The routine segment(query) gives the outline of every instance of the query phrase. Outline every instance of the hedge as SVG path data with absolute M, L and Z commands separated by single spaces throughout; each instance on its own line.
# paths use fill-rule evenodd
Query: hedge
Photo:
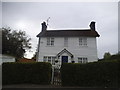
M 62 85 L 65 86 L 73 86 L 90 87 L 120 87 L 120 70 L 119 65 L 120 67 L 120 62 L 118 61 L 107 61 L 105 62 L 94 62 L 85 64 L 67 63 L 63 64 L 61 68 L 61 73 Z
M 42 62 L 37 62 L 27 63 L 23 63 L 13 62 L 11 63 L 3 63 L 2 68 L 2 83 L 5 84 L 17 84 L 24 83 L 39 84 L 50 84 L 51 74 L 51 64 Z

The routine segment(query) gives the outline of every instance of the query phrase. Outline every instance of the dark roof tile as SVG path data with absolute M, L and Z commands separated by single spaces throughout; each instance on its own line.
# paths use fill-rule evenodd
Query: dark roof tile
M 73 37 L 84 36 L 95 37 L 99 37 L 100 36 L 97 32 L 97 31 L 89 29 L 84 29 L 86 30 L 48 30 L 45 32 L 41 32 L 36 36 L 39 37 Z

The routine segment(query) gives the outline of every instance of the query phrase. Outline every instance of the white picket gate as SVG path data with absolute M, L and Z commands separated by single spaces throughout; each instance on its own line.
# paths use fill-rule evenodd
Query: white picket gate
M 52 73 L 51 84 L 54 85 L 61 85 L 61 77 L 60 68 L 54 67 L 52 67 Z

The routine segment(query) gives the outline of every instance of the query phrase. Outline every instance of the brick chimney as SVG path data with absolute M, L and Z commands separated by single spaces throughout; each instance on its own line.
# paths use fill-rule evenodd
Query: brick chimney
M 47 26 L 45 22 L 44 22 L 40 25 L 42 25 L 42 32 L 45 32 L 47 30 Z
M 89 26 L 90 26 L 91 31 L 92 30 L 95 30 L 95 23 L 96 22 L 92 21 Z

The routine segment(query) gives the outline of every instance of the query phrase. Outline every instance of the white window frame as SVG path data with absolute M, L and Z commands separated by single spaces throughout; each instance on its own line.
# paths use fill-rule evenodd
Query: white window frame
M 44 56 L 43 58 L 43 62 L 47 62 L 47 56 Z
M 79 46 L 87 46 L 87 37 L 79 37 Z
M 78 57 L 78 63 L 87 63 L 88 62 L 88 58 L 86 57 Z
M 48 62 L 51 63 L 51 58 L 52 57 L 48 56 Z
M 54 37 L 48 37 L 47 40 L 47 46 L 54 46 Z
M 82 58 L 80 57 L 78 57 L 78 63 L 82 63 Z
M 56 57 L 54 56 L 44 56 L 43 58 L 43 62 L 48 62 L 52 64 L 53 65 L 55 65 L 55 61 Z
M 56 57 L 52 57 L 52 65 L 56 65 L 55 64 Z

